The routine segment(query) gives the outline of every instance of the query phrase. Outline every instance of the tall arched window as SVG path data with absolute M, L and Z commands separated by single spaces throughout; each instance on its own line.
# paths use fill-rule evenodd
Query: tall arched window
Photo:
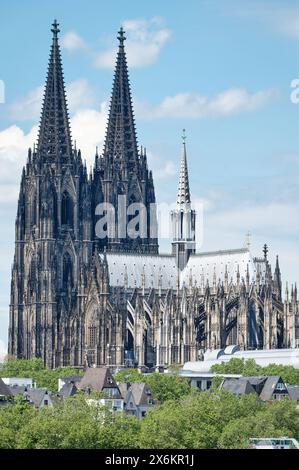
M 64 191 L 62 195 L 61 206 L 61 224 L 69 226 L 71 229 L 73 226 L 73 220 L 74 216 L 73 203 L 72 199 L 68 192 Z
M 95 348 L 97 344 L 97 327 L 92 324 L 88 327 L 88 347 L 91 348 Z
M 73 265 L 72 260 L 70 254 L 66 252 L 63 257 L 63 274 L 62 278 L 63 286 L 63 290 L 66 291 L 73 288 L 74 284 L 73 271 Z

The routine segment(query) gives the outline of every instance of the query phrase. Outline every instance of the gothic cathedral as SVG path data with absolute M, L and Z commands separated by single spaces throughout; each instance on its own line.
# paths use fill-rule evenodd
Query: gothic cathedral
M 125 51 L 125 35 L 121 27 L 118 36 L 119 45 L 104 148 L 100 157 L 96 151 L 93 171 L 89 175 L 80 153 L 72 143 L 58 35 L 58 24 L 55 20 L 52 27 L 52 42 L 37 144 L 28 151 L 28 159 L 22 173 L 15 229 L 15 252 L 12 270 L 9 328 L 9 354 L 18 358 L 40 357 L 49 368 L 67 365 L 81 366 L 86 361 L 91 365 L 138 366 L 156 367 L 198 359 L 201 350 L 235 344 L 244 349 L 294 347 L 298 345 L 299 331 L 299 309 L 296 286 L 286 290 L 283 301 L 281 276 L 278 259 L 273 274 L 267 256 L 268 252 L 266 244 L 261 257 L 252 257 L 249 247 L 204 253 L 195 253 L 195 230 L 196 214 L 192 207 L 188 176 L 186 143 L 183 144 L 176 209 L 170 213 L 173 229 L 172 253 L 159 255 L 153 174 L 148 168 L 146 150 L 138 148 Z M 97 232 L 107 224 L 98 208 L 105 204 L 113 209 L 114 221 L 125 217 L 125 225 L 106 232 L 104 237 Z M 135 215 L 134 203 L 144 206 L 142 230 L 130 237 L 126 230 Z

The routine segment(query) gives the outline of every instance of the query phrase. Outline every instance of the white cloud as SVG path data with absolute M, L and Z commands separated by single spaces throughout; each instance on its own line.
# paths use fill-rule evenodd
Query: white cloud
M 275 89 L 262 90 L 255 93 L 251 94 L 244 88 L 231 88 L 211 97 L 204 96 L 196 92 L 192 93 L 188 92 L 178 94 L 164 98 L 161 103 L 156 106 L 152 106 L 146 103 L 135 102 L 136 115 L 147 119 L 166 118 L 164 117 L 183 118 L 224 117 L 246 111 L 252 111 L 262 106 L 276 97 L 278 93 Z
M 11 119 L 20 120 L 29 120 L 38 119 L 40 113 L 42 102 L 44 87 L 42 85 L 32 90 L 24 97 L 16 101 L 10 105 L 8 109 L 9 115 Z
M 161 27 L 162 20 L 159 18 L 153 18 L 149 20 L 142 19 L 126 20 L 123 23 L 127 38 L 126 43 L 126 50 L 128 62 L 128 65 L 132 68 L 142 67 L 150 65 L 156 61 L 163 47 L 169 40 L 171 36 L 171 30 Z M 115 60 L 117 52 L 117 48 L 111 48 L 96 55 L 94 61 L 94 66 L 98 68 L 113 68 L 115 65 Z
M 242 204 L 225 209 L 214 206 L 215 210 L 209 211 L 205 208 L 204 215 L 203 245 L 199 248 L 203 251 L 219 249 L 237 248 L 242 246 L 245 242 L 247 231 L 251 233 L 252 252 L 254 256 L 262 256 L 262 248 L 265 242 L 269 247 L 269 257 L 272 263 L 274 263 L 276 254 L 279 254 L 283 279 L 294 283 L 298 278 L 299 253 L 297 248 L 299 227 L 298 208 L 294 202 L 276 203 L 255 203 L 245 202 Z
M 269 11 L 269 6 L 263 5 L 260 6 L 260 12 L 257 8 L 255 14 L 257 19 L 261 19 L 265 23 L 269 25 L 274 31 L 288 37 L 298 40 L 299 38 L 299 8 L 297 2 L 297 6 L 293 7 L 287 6 L 278 6 L 275 8 L 270 7 L 271 11 Z
M 83 50 L 87 48 L 87 46 L 83 38 L 74 31 L 69 31 L 62 37 L 60 42 L 62 47 L 63 48 L 68 50 L 72 52 L 80 50 Z
M 0 177 L 1 190 L 0 195 L 0 202 L 13 202 L 17 200 L 19 188 L 19 184 L 22 168 L 26 161 L 28 148 L 36 141 L 37 133 L 37 126 L 34 126 L 26 135 L 22 129 L 15 125 L 14 125 L 0 132 L 0 164 L 2 169 Z
M 33 146 L 33 143 L 37 141 L 38 126 L 33 126 L 27 134 L 20 127 L 13 125 L 0 132 L 0 165 L 2 169 L 0 177 L 1 192 L 0 193 L 0 202 L 5 203 L 17 201 L 19 189 L 19 184 L 22 168 L 26 162 L 27 156 L 28 148 Z M 96 146 L 102 147 L 104 139 L 105 127 L 107 116 L 107 107 L 106 103 L 102 103 L 99 111 L 89 108 L 79 109 L 71 119 L 71 123 L 72 135 L 75 135 L 77 148 L 81 149 L 83 159 L 86 159 L 88 165 L 93 165 Z
M 252 19 L 261 24 L 263 28 L 266 28 L 282 35 L 298 40 L 299 38 L 299 12 L 298 1 L 297 5 L 277 4 L 279 3 L 274 4 L 271 2 L 267 2 L 259 0 L 253 0 L 245 6 L 242 6 L 238 8 L 234 7 L 230 14 L 236 15 L 241 18 L 247 18 Z
M 152 151 L 147 151 L 147 158 L 149 167 L 153 172 L 153 176 L 155 180 L 162 180 L 170 178 L 178 174 L 178 164 L 172 161 L 173 160 L 168 160 L 164 161 L 164 160 L 161 156 L 151 152 Z
M 217 224 L 220 228 L 228 227 L 234 230 L 245 229 L 261 233 L 275 233 L 281 236 L 292 236 L 299 232 L 298 209 L 297 204 L 287 203 L 270 203 L 257 205 L 248 202 L 226 211 L 222 209 L 221 213 L 216 214 L 211 217 L 212 221 L 214 216 Z
M 94 161 L 96 146 L 100 146 L 99 153 L 101 150 L 101 146 L 103 145 L 105 134 L 105 129 L 107 117 L 107 105 L 105 102 L 101 104 L 100 112 L 93 109 L 83 109 L 78 111 L 74 116 L 71 121 L 72 135 L 76 136 L 77 148 L 81 149 L 83 159 L 86 159 L 88 166 L 93 165 Z
M 286 35 L 290 37 L 298 40 L 299 38 L 299 10 L 297 7 L 297 9 L 293 11 L 286 12 L 281 16 L 283 17 L 277 17 L 276 23 L 277 27 L 277 29 Z
M 0 363 L 4 361 L 5 357 L 7 354 L 7 348 L 5 343 L 3 342 L 5 341 L 0 340 Z
M 44 86 L 40 86 L 30 91 L 25 97 L 24 97 L 10 105 L 8 109 L 9 115 L 11 119 L 20 120 L 37 120 L 40 115 L 44 90 Z M 72 114 L 80 108 L 93 105 L 95 100 L 94 92 L 86 79 L 82 78 L 69 83 L 66 87 L 66 93 L 69 109 Z
M 66 86 L 66 94 L 68 102 L 69 109 L 71 113 L 73 113 L 80 109 L 85 107 L 92 106 L 95 102 L 95 93 L 86 79 L 82 78 L 74 81 L 70 83 Z
M 153 173 L 155 180 L 162 180 L 170 178 L 177 174 L 178 170 L 177 167 L 173 161 L 169 160 L 167 160 L 161 165 L 157 166 L 153 165 L 151 168 L 153 171 Z

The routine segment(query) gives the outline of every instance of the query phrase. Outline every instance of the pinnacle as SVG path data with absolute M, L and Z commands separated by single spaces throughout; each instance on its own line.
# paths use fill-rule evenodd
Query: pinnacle
M 191 200 L 190 197 L 189 180 L 188 176 L 187 157 L 186 151 L 185 134 L 183 137 L 183 150 L 181 160 L 180 169 L 179 184 L 177 202 L 178 205 L 190 204 Z

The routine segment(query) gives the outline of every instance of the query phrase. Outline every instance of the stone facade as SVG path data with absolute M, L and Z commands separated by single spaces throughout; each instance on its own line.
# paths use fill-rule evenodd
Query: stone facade
M 157 218 L 150 207 L 155 201 L 153 177 L 148 168 L 145 148 L 138 149 L 124 44 L 125 38 L 122 28 L 119 33 L 119 44 L 105 144 L 101 156 L 96 153 L 93 171 L 89 176 L 80 152 L 72 144 L 58 38 L 58 25 L 55 20 L 52 30 L 53 36 L 37 147 L 28 150 L 28 159 L 22 174 L 15 231 L 15 253 L 12 270 L 9 333 L 9 354 L 19 358 L 41 357 L 48 367 L 89 364 L 108 365 L 161 366 L 198 359 L 201 350 L 238 343 L 241 348 L 260 348 L 293 347 L 297 345 L 299 317 L 296 285 L 282 298 L 281 276 L 278 260 L 272 273 L 265 246 L 262 258 L 253 257 L 248 248 L 207 253 L 195 253 L 195 213 L 192 208 L 188 178 L 186 145 L 184 140 L 177 206 L 171 215 L 174 231 L 172 255 L 159 255 L 157 235 L 150 228 L 149 218 Z M 98 208 L 104 202 L 113 205 L 115 219 L 133 203 L 143 203 L 147 222 L 145 236 L 129 237 L 122 234 L 118 228 L 103 238 L 98 237 L 97 228 L 102 222 Z

